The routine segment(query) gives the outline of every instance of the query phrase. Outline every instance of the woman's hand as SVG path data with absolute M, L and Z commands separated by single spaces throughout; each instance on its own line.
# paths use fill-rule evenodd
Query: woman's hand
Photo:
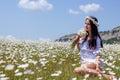
M 98 73 L 102 73 L 101 72 L 100 66 L 97 66 L 96 64 L 96 70 Z

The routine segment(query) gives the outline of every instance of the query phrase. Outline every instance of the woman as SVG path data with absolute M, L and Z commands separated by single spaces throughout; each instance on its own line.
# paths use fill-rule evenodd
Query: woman
M 85 37 L 83 38 L 78 34 L 74 40 L 77 44 L 78 50 L 80 51 L 81 61 L 81 66 L 74 69 L 75 74 L 76 73 L 83 74 L 88 73 L 96 75 L 101 74 L 101 75 L 109 80 L 112 80 L 114 76 L 110 75 L 109 75 L 102 73 L 102 70 L 104 67 L 103 63 L 100 61 L 100 57 L 99 52 L 100 54 L 100 49 L 104 47 L 103 46 L 101 38 L 98 31 L 98 26 L 99 26 L 97 18 L 96 18 L 92 16 L 87 16 L 89 17 L 86 17 L 85 23 L 85 27 L 86 33 L 87 33 Z

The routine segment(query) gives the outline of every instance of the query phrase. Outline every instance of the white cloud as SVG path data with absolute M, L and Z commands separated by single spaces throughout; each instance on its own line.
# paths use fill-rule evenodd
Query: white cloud
M 0 39 L 4 39 L 13 41 L 18 39 L 15 38 L 17 37 L 11 36 L 13 35 L 1 36 L 0 34 Z
M 79 9 L 86 13 L 89 13 L 90 12 L 99 10 L 101 7 L 99 4 L 93 3 L 92 4 L 82 5 L 81 4 L 79 8 L 81 8 Z
M 69 13 L 72 14 L 79 14 L 79 11 L 74 11 L 76 10 L 69 9 Z
M 51 39 L 45 38 L 40 38 L 37 40 L 45 42 L 44 41 L 46 42 L 49 41 L 53 41 Z
M 34 10 L 38 10 L 42 11 L 47 10 L 51 10 L 53 7 L 53 5 L 49 3 L 45 0 L 34 0 L 36 1 L 32 0 L 20 0 L 18 5 L 20 5 L 18 6 L 25 9 Z

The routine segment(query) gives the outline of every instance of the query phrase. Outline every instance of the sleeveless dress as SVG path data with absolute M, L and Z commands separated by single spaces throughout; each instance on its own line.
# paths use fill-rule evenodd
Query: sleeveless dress
M 92 50 L 93 49 L 89 49 L 88 42 L 89 41 L 84 41 L 86 42 L 82 43 L 83 41 L 81 38 L 79 43 L 81 44 L 80 45 L 80 53 L 81 61 L 81 65 L 84 65 L 88 62 L 92 62 L 96 64 L 96 56 L 100 54 L 100 50 L 101 46 L 100 43 L 100 39 L 98 36 L 96 41 L 97 43 L 96 49 Z M 104 69 L 104 65 L 102 61 L 100 63 L 100 68 L 103 70 Z

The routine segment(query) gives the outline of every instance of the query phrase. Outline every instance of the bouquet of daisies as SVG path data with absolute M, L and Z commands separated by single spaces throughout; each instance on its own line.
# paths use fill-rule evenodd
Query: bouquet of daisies
M 78 32 L 76 37 L 75 38 L 72 42 L 70 46 L 71 46 L 71 49 L 74 49 L 76 45 L 79 40 L 79 38 L 81 38 L 85 37 L 86 33 L 85 29 L 83 28 L 81 28 Z

